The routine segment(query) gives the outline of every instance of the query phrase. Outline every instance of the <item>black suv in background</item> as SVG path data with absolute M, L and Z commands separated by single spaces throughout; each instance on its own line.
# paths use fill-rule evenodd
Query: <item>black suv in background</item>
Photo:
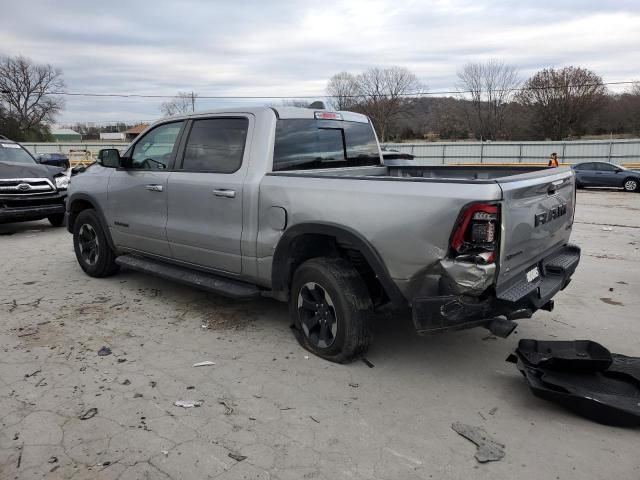
M 47 218 L 53 226 L 62 226 L 64 221 L 65 202 L 69 180 L 62 168 L 37 163 L 31 154 L 18 143 L 0 136 L 0 223 L 5 223 L 43 219 Z

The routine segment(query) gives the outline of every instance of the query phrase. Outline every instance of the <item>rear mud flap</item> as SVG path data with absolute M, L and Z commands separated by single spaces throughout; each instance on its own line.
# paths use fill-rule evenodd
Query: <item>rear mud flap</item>
M 557 403 L 583 416 L 603 424 L 622 426 L 640 426 L 640 358 L 631 357 L 611 353 L 603 346 L 591 341 L 541 341 L 522 339 L 515 352 L 506 359 L 515 364 L 527 381 L 534 395 Z

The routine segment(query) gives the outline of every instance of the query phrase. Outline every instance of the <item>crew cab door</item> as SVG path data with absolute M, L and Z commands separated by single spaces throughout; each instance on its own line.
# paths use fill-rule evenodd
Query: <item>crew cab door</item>
M 498 179 L 499 184 L 503 192 L 503 200 L 501 208 L 502 223 L 500 260 L 497 287 L 498 291 L 517 275 L 524 275 L 535 268 L 540 260 L 568 242 L 571 232 L 575 202 L 575 184 L 573 172 L 568 168 L 555 168 Z
M 168 212 L 167 235 L 173 258 L 199 266 L 236 274 L 242 273 L 241 243 L 243 220 L 243 201 L 244 181 L 248 166 L 250 140 L 253 124 L 253 116 L 233 114 L 198 118 L 190 121 L 186 129 L 175 171 L 170 175 L 168 189 Z
M 180 135 L 185 122 L 179 121 L 159 125 L 143 135 L 127 152 L 123 158 L 124 167 L 116 169 L 110 177 L 108 187 L 108 220 L 114 242 L 119 246 L 146 253 L 168 257 L 170 253 L 166 234 L 167 212 L 167 191 L 169 175 L 174 162 Z

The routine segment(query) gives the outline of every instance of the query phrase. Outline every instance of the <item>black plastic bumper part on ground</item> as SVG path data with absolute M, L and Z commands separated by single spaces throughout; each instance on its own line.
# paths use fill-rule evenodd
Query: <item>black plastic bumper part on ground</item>
M 522 339 L 514 353 L 506 360 L 516 364 L 528 383 L 533 394 L 537 396 L 560 404 L 583 416 L 604 424 L 623 426 L 640 426 L 640 359 L 612 353 L 598 343 L 586 340 L 570 341 L 540 341 L 528 339 Z
M 578 246 L 568 245 L 544 259 L 538 264 L 540 275 L 534 282 L 528 282 L 525 272 L 536 265 L 531 266 L 512 279 L 508 284 L 500 286 L 495 295 L 489 298 L 479 299 L 475 297 L 460 295 L 451 295 L 414 299 L 412 303 L 413 321 L 418 333 L 430 333 L 467 328 L 484 325 L 496 317 L 505 317 L 511 320 L 530 317 L 532 313 L 539 309 L 551 310 L 553 306 L 552 298 L 568 285 L 580 259 L 580 250 Z

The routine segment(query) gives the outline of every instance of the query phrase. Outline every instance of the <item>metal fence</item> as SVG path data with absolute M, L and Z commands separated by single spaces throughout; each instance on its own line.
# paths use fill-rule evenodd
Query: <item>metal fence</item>
M 552 153 L 556 152 L 561 163 L 575 163 L 587 161 L 603 161 L 617 164 L 640 163 L 640 138 L 629 140 L 560 141 L 518 142 L 444 142 L 422 143 L 387 143 L 382 146 L 387 148 L 414 155 L 418 163 L 425 165 L 435 165 L 469 163 L 501 164 L 506 163 L 546 163 Z
M 107 148 L 121 148 L 125 147 L 129 144 L 125 142 L 94 142 L 90 143 L 78 142 L 63 142 L 59 143 L 22 143 L 22 145 L 35 155 L 38 155 L 42 153 L 61 153 L 68 154 L 72 151 L 88 151 L 95 155 L 100 149 Z

